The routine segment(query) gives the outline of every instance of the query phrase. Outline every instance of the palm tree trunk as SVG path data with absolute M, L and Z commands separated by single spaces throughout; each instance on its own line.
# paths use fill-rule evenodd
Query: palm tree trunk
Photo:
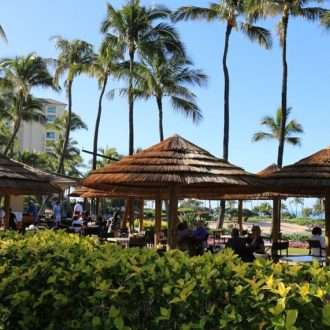
M 128 98 L 129 104 L 129 155 L 133 155 L 134 151 L 134 127 L 133 122 L 134 118 L 133 116 L 134 104 L 133 91 L 132 93 L 133 87 L 133 80 L 132 75 L 134 63 L 134 51 L 130 53 L 130 68 L 129 87 L 129 100 Z
M 97 117 L 96 120 L 94 133 L 93 152 L 93 160 L 92 169 L 95 170 L 96 168 L 97 153 L 98 143 L 98 138 L 99 126 L 101 117 L 102 109 L 102 102 L 106 87 L 108 79 L 108 75 L 107 72 L 104 76 L 103 84 L 99 98 L 98 107 Z
M 231 31 L 233 26 L 231 24 L 227 24 L 226 34 L 225 41 L 225 45 L 223 54 L 223 58 L 222 63 L 223 61 L 224 83 L 224 125 L 223 148 L 223 159 L 227 161 L 228 161 L 229 138 L 229 95 L 230 87 L 229 74 L 227 66 L 227 57 L 229 45 L 229 40 Z
M 67 91 L 68 97 L 68 121 L 66 129 L 65 137 L 62 154 L 60 160 L 58 168 L 57 173 L 64 174 L 64 163 L 66 152 L 67 147 L 69 142 L 71 126 L 72 110 L 72 80 L 69 80 L 68 83 Z
M 280 133 L 280 138 L 278 150 L 278 158 L 277 163 L 279 168 L 282 168 L 283 162 L 284 147 L 285 137 L 285 133 L 287 114 L 287 83 L 288 71 L 286 58 L 287 46 L 287 34 L 288 22 L 289 18 L 288 15 L 284 15 L 282 18 L 283 33 L 282 38 L 283 45 L 282 46 L 282 63 L 283 67 L 282 80 L 281 108 L 282 116 L 281 128 Z
M 163 116 L 162 101 L 161 97 L 157 97 L 156 100 L 157 100 L 157 104 L 159 113 L 159 127 L 160 141 L 162 141 L 164 140 L 163 129 Z
M 24 101 L 24 97 L 22 91 L 20 91 L 19 94 L 19 106 L 17 115 L 17 119 L 15 121 L 14 130 L 12 135 L 6 146 L 4 152 L 2 153 L 6 156 L 13 145 L 21 124 L 23 108 Z
M 233 27 L 232 25 L 228 23 L 226 28 L 225 45 L 223 54 L 223 58 L 222 63 L 223 61 L 224 83 L 224 124 L 223 147 L 223 159 L 228 161 L 229 139 L 229 93 L 230 87 L 229 74 L 227 66 L 227 57 L 229 45 L 229 40 L 231 31 Z M 225 210 L 225 200 L 221 200 L 220 204 L 220 208 L 218 217 L 217 226 L 218 228 L 222 228 L 224 224 Z

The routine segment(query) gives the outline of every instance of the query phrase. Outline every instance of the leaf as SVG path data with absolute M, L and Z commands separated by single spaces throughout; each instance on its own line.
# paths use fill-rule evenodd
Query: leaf
M 163 307 L 160 307 L 160 311 L 161 315 L 167 318 L 171 317 L 170 316 L 170 309 L 167 309 Z
M 97 327 L 101 325 L 101 321 L 100 317 L 96 316 L 94 318 L 93 316 L 92 323 L 94 327 Z
M 325 325 L 330 326 L 330 304 L 328 304 L 323 307 L 322 312 L 323 317 L 322 322 Z
M 287 294 L 291 289 L 291 287 L 288 287 L 286 288 L 283 282 L 281 282 L 278 284 L 278 288 L 277 292 L 281 295 L 280 296 L 284 298 L 285 296 L 286 298 Z
M 114 323 L 115 327 L 119 330 L 121 330 L 124 326 L 124 322 L 122 317 L 117 317 L 116 319 L 115 317 Z
M 109 312 L 109 316 L 112 318 L 116 318 L 120 313 L 120 310 L 116 308 L 116 307 L 112 305 L 110 308 Z
M 309 283 L 304 283 L 303 285 L 299 287 L 299 292 L 303 299 L 304 298 L 309 294 Z
M 173 298 L 169 303 L 172 304 L 177 303 L 182 301 L 182 299 L 178 297 Z
M 286 323 L 286 327 L 289 328 L 293 327 L 297 319 L 298 315 L 298 310 L 288 310 L 287 312 Z
M 269 311 L 276 316 L 277 315 L 278 315 L 284 311 L 285 309 L 285 298 L 281 298 L 283 299 L 279 299 L 276 306 L 271 308 L 269 308 Z

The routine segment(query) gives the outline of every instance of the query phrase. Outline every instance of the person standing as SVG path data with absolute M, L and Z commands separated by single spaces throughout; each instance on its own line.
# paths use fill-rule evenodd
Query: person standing
M 28 203 L 28 208 L 27 213 L 30 215 L 32 215 L 34 224 L 36 227 L 38 223 L 38 213 L 36 205 L 34 204 L 32 200 L 31 199 Z
M 58 225 L 60 225 L 62 217 L 62 211 L 60 203 L 60 201 L 57 201 L 53 208 L 53 214 L 55 222 Z

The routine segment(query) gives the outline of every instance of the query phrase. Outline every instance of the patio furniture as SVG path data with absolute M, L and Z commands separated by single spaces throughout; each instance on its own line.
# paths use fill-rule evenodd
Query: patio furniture
M 296 263 L 310 263 L 310 264 L 314 262 L 315 259 L 317 261 L 321 264 L 319 265 L 323 265 L 327 263 L 327 258 L 325 257 L 320 257 L 308 255 L 302 255 L 300 256 L 286 256 L 281 258 L 280 260 L 281 262 Z
M 309 255 L 313 255 L 321 257 L 322 255 L 322 251 L 325 251 L 325 248 L 321 246 L 320 241 L 316 240 L 308 240 L 309 248 Z M 315 255 L 317 254 L 312 254 L 312 249 L 317 249 L 319 250 L 319 254 Z
M 286 257 L 288 257 L 288 252 L 289 242 L 287 241 L 283 241 L 281 242 L 274 242 L 272 243 L 271 252 L 271 257 L 273 261 L 278 261 L 280 257 L 281 258 L 283 257 L 282 252 L 283 251 L 287 252 L 286 253 Z

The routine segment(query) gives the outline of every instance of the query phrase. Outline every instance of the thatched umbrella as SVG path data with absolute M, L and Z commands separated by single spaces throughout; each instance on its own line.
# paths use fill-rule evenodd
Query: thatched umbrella
M 279 171 L 269 175 L 264 178 L 265 182 L 271 185 L 274 190 L 294 195 L 310 197 L 325 197 L 325 213 L 327 245 L 326 252 L 328 257 L 330 254 L 330 247 L 329 243 L 330 235 L 330 146 L 317 152 L 291 165 L 284 167 Z
M 10 195 L 25 195 L 29 194 L 38 195 L 42 195 L 50 193 L 58 193 L 60 189 L 51 184 L 49 178 L 37 174 L 28 169 L 21 163 L 8 158 L 0 154 L 0 196 L 5 196 L 5 207 L 6 217 L 5 222 L 8 223 L 9 216 L 10 202 Z
M 102 168 L 94 171 L 80 183 L 90 188 L 121 194 L 123 193 L 127 196 L 137 196 L 146 198 L 165 199 L 169 199 L 169 215 L 168 219 L 169 233 L 169 246 L 173 247 L 172 235 L 177 217 L 177 207 L 178 199 L 185 198 L 219 199 L 224 193 L 255 193 L 267 190 L 262 182 L 256 175 L 246 172 L 242 169 L 223 160 L 215 157 L 203 149 L 177 135 L 175 135 L 137 154 L 123 158 L 117 162 L 109 164 Z

